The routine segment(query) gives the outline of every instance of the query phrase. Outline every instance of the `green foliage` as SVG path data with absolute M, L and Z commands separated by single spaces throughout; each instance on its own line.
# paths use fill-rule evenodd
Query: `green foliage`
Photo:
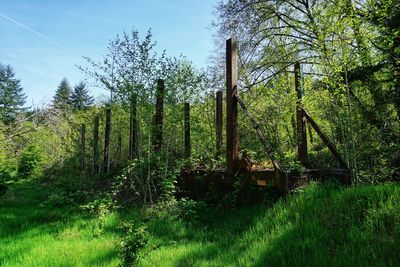
M 15 173 L 16 167 L 15 159 L 11 157 L 10 156 L 10 150 L 9 152 L 10 147 L 8 143 L 4 140 L 0 142 L 0 182 L 3 181 L 9 180 L 13 177 Z M 0 132 L 0 140 L 3 139 L 3 134 L 2 136 Z
M 22 153 L 19 161 L 18 170 L 18 174 L 22 177 L 29 177 L 33 175 L 38 175 L 42 169 L 41 168 L 41 163 L 43 158 L 42 153 L 38 145 L 39 144 L 32 144 L 27 147 Z
M 71 94 L 70 98 L 70 102 L 73 108 L 80 110 L 86 109 L 91 105 L 92 105 L 94 101 L 93 97 L 89 95 L 88 89 L 86 88 L 86 84 L 83 82 L 81 82 L 75 86 Z
M 184 221 L 190 223 L 188 224 L 204 225 L 211 220 L 212 220 L 211 213 L 212 210 L 209 207 L 206 202 L 202 201 L 197 201 L 186 198 L 183 198 L 178 201 L 178 218 L 182 219 Z
M 113 266 L 136 263 L 140 266 L 177 266 L 181 265 L 218 266 L 235 265 L 248 266 L 346 266 L 350 264 L 354 266 L 395 266 L 398 262 L 400 235 L 400 215 L 398 207 L 400 203 L 400 189 L 397 184 L 389 183 L 384 185 L 344 187 L 332 184 L 325 186 L 314 183 L 292 195 L 275 203 L 229 210 L 207 211 L 204 203 L 185 200 L 180 205 L 182 214 L 187 220 L 174 215 L 176 203 L 163 204 L 163 216 L 157 217 L 152 213 L 147 217 L 144 210 L 116 210 L 105 215 L 100 224 L 97 216 L 88 216 L 71 203 L 64 205 L 49 205 L 48 199 L 64 198 L 52 196 L 59 190 L 46 184 L 33 183 L 26 181 L 10 184 L 6 195 L 0 198 L 0 213 L 5 219 L 0 221 L 0 264 L 7 266 L 31 266 L 92 265 Z M 191 220 L 193 213 L 195 218 L 200 216 L 200 223 Z M 210 218 L 206 221 L 201 220 L 202 213 Z M 118 233 L 122 235 L 122 245 Z M 104 204 L 93 204 L 97 207 Z
M 70 107 L 70 99 L 72 91 L 71 87 L 67 79 L 65 77 L 60 83 L 57 89 L 53 98 L 53 106 L 63 111 L 67 111 L 68 107 Z
M 23 89 L 20 84 L 20 80 L 16 79 L 14 71 L 10 65 L 3 66 L 5 65 L 0 64 L 0 120 L 7 124 L 14 122 L 17 117 L 17 115 L 26 110 L 23 106 L 25 104 L 26 98 L 25 94 L 21 92 Z
M 134 228 L 132 223 L 127 222 L 122 224 L 121 228 L 123 229 L 124 236 L 121 243 L 120 256 L 122 260 L 120 266 L 127 267 L 132 266 L 136 266 L 140 259 L 140 252 L 147 244 L 149 239 L 149 235 L 147 231 L 146 226 L 142 225 Z
M 99 218 L 100 219 L 104 218 L 117 208 L 115 201 L 111 198 L 109 194 L 104 194 L 97 196 L 97 198 L 91 201 L 86 204 L 81 206 L 82 209 L 86 211 L 90 214 Z
M 124 202 L 133 202 L 137 203 L 142 202 L 143 204 L 150 203 L 154 203 L 158 200 L 163 199 L 168 199 L 172 197 L 175 191 L 175 185 L 177 177 L 180 171 L 180 166 L 169 166 L 165 164 L 165 161 L 160 160 L 159 156 L 155 155 L 150 159 L 134 159 L 122 172 L 122 174 L 114 178 L 113 185 L 113 193 L 116 198 Z

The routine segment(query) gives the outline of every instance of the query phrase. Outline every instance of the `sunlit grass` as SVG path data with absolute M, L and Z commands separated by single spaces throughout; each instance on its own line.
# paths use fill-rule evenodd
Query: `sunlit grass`
M 120 222 L 128 219 L 137 221 L 144 220 L 150 235 L 149 245 L 142 251 L 141 266 L 397 266 L 400 261 L 400 186 L 396 184 L 342 188 L 338 186 L 321 186 L 313 183 L 303 191 L 273 204 L 243 208 L 236 210 L 209 212 L 202 215 L 208 223 L 196 224 L 181 221 L 173 216 L 168 216 L 162 219 L 142 218 L 132 213 L 127 214 L 114 212 L 101 219 L 88 216 L 74 204 L 56 207 L 49 207 L 42 205 L 52 189 L 44 186 L 24 184 L 16 184 L 0 203 L 0 266 L 115 266 L 119 264 L 118 251 L 119 237 L 117 233 Z
M 52 208 L 43 207 L 41 204 L 45 199 L 47 187 L 38 188 L 38 186 L 16 185 L 1 203 L 0 210 L 0 266 L 92 266 L 96 265 L 103 266 L 118 266 L 117 247 L 118 237 L 112 232 L 100 232 L 98 220 L 94 218 L 89 218 L 77 210 L 77 207 L 71 206 Z M 110 214 L 102 224 L 102 228 L 111 223 L 114 228 L 117 223 L 115 214 Z

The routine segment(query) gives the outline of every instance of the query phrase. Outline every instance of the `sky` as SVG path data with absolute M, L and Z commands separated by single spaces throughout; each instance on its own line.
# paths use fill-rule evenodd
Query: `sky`
M 198 67 L 205 67 L 211 50 L 213 46 L 212 32 L 208 29 L 213 19 L 212 13 L 218 0 L 67 0 L 0 0 L 0 63 L 12 65 L 27 97 L 27 106 L 40 106 L 49 102 L 61 80 L 66 77 L 72 86 L 87 78 L 75 65 L 86 66 L 83 56 L 87 56 L 95 60 L 100 60 L 107 51 L 108 41 L 125 31 L 129 31 L 134 27 L 144 36 L 148 29 L 152 28 L 153 40 L 157 41 L 157 51 L 166 50 L 168 56 L 177 56 L 181 54 L 194 63 Z M 89 90 L 96 97 L 107 92 L 102 89 L 93 87 Z

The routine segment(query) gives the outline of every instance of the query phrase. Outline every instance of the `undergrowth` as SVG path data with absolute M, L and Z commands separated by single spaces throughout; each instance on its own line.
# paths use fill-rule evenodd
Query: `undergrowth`
M 135 264 L 141 266 L 347 266 L 397 266 L 400 261 L 400 187 L 397 183 L 344 188 L 335 184 L 325 185 L 313 183 L 286 198 L 260 205 L 227 210 L 211 208 L 205 203 L 187 199 L 163 201 L 158 204 L 141 208 L 124 208 L 116 206 L 112 200 L 98 200 L 83 193 L 67 194 L 45 184 L 40 184 L 30 181 L 20 181 L 8 185 L 8 190 L 0 199 L 0 266 L 129 266 Z

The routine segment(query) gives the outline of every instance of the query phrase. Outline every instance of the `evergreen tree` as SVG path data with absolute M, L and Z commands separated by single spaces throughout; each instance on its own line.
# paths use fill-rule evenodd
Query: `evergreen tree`
M 88 91 L 84 82 L 81 82 L 75 86 L 70 98 L 70 102 L 74 108 L 80 110 L 85 109 L 89 106 L 93 104 L 94 101 L 92 96 L 89 95 Z
M 66 110 L 70 105 L 70 99 L 72 90 L 70 85 L 67 79 L 65 78 L 64 78 L 59 85 L 53 98 L 53 106 L 62 110 Z
M 20 80 L 16 79 L 14 71 L 11 66 L 7 65 L 5 66 L 0 63 L 0 118 L 6 125 L 14 121 L 18 113 L 27 110 L 22 106 L 25 104 L 26 98 L 25 94 L 21 92 L 23 89 L 20 84 Z

